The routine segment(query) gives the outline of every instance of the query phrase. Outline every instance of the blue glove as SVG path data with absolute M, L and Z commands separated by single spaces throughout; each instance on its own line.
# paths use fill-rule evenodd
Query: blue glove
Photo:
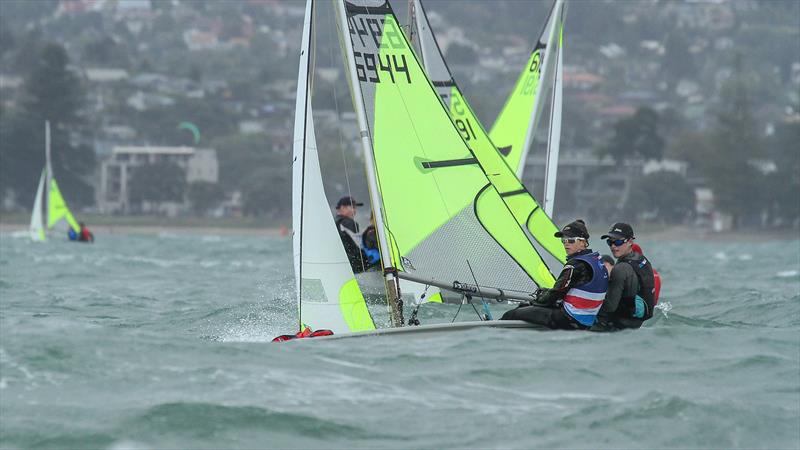
M 376 249 L 364 248 L 363 250 L 369 264 L 375 264 L 379 262 L 380 260 L 380 252 Z

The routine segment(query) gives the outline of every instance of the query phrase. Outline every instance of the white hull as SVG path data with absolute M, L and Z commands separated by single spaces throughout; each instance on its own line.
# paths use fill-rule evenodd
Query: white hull
M 429 337 L 431 335 L 446 332 L 470 330 L 482 328 L 496 328 L 520 330 L 548 330 L 548 328 L 522 321 L 516 320 L 509 320 L 505 321 L 495 320 L 490 321 L 475 321 L 425 325 L 415 326 L 407 326 L 400 328 L 386 328 L 363 332 L 349 333 L 305 339 L 299 340 L 323 340 L 377 336 Z

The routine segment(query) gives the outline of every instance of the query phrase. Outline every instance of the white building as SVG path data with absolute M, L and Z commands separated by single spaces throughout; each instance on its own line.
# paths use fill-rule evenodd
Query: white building
M 218 164 L 215 150 L 189 147 L 141 146 L 115 146 L 106 160 L 101 163 L 100 184 L 98 191 L 98 207 L 102 213 L 126 212 L 130 209 L 129 190 L 129 184 L 132 171 L 139 166 L 164 162 L 174 162 L 185 171 L 186 182 L 191 183 L 199 181 L 214 183 L 218 183 Z

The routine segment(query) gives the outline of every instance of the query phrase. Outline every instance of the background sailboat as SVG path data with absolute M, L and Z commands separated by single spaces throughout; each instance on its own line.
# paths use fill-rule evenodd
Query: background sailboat
M 53 175 L 50 155 L 51 153 L 50 125 L 48 120 L 45 124 L 45 144 L 46 162 L 38 185 L 31 216 L 30 231 L 31 239 L 35 241 L 43 241 L 47 240 L 48 231 L 65 224 L 70 229 L 76 233 L 80 233 L 80 226 L 69 209 L 61 193 L 57 183 Z
M 532 128 L 535 101 L 545 89 L 543 83 L 538 83 L 538 69 L 531 72 L 527 66 L 521 78 L 528 81 L 517 83 L 522 86 L 511 93 L 506 110 L 514 113 L 501 114 L 504 120 L 526 121 L 528 127 L 517 126 L 503 138 L 515 143 L 502 148 L 496 147 L 493 140 L 486 132 L 463 95 L 445 61 L 420 0 L 413 0 L 412 8 L 420 44 L 427 72 L 465 141 L 487 169 L 490 181 L 497 187 L 503 200 L 514 214 L 515 218 L 529 233 L 532 240 L 542 254 L 555 259 L 547 261 L 552 269 L 565 262 L 566 255 L 559 239 L 554 237 L 557 228 L 552 221 L 525 187 L 514 172 L 515 167 L 524 163 L 513 160 L 519 155 L 525 155 L 528 151 L 518 149 Z M 563 2 L 557 1 L 550 15 L 559 17 L 563 8 Z M 527 86 L 535 81 L 539 84 L 537 89 Z M 549 20 L 551 26 L 555 21 Z
M 426 70 L 454 118 L 458 127 L 467 138 L 472 138 L 471 144 L 484 145 L 487 140 L 493 143 L 520 180 L 522 177 L 531 143 L 539 127 L 548 93 L 552 91 L 552 97 L 546 168 L 547 180 L 542 201 L 543 208 L 548 217 L 552 217 L 557 162 L 560 139 L 561 104 L 561 66 L 555 62 L 562 60 L 562 51 L 561 39 L 566 8 L 566 2 L 562 0 L 555 1 L 535 46 L 487 137 L 483 137 L 486 133 L 455 82 L 439 47 L 421 0 L 411 0 L 410 6 L 412 23 Z

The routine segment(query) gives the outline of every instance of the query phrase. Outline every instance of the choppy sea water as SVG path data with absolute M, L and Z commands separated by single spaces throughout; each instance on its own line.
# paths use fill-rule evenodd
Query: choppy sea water
M 99 235 L 96 245 L 71 244 L 57 239 L 45 244 L 30 243 L 24 233 L 0 234 L 0 447 L 5 448 L 790 448 L 800 448 L 800 240 L 744 242 L 644 241 L 644 249 L 663 275 L 662 310 L 641 330 L 608 334 L 564 331 L 476 330 L 441 334 L 423 340 L 394 337 L 270 344 L 271 338 L 295 328 L 290 239 L 277 237 L 180 235 Z M 452 320 L 458 306 L 436 304 L 421 314 L 426 322 Z M 463 308 L 456 320 L 475 320 L 472 308 Z

